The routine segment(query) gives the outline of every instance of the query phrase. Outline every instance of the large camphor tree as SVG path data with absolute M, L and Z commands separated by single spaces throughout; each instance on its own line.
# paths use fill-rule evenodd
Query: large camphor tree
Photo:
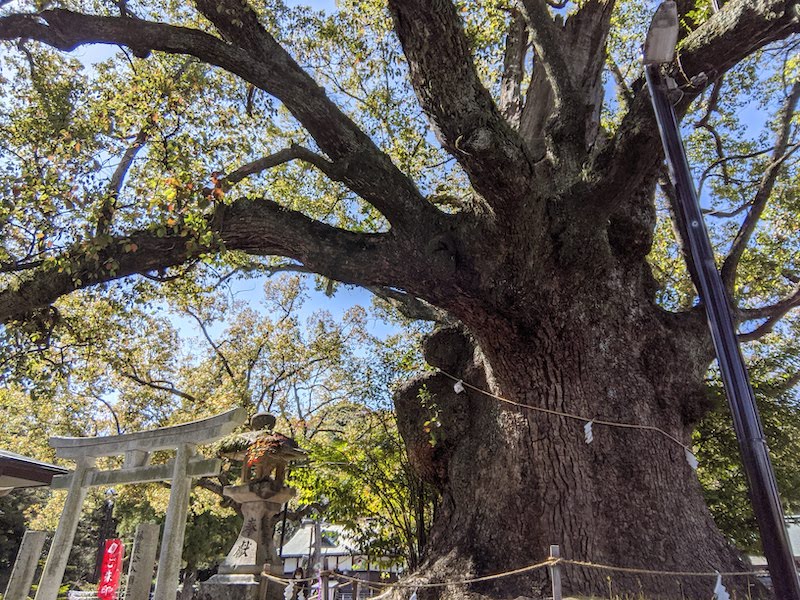
M 442 494 L 418 581 L 456 579 L 502 571 L 543 560 L 554 542 L 568 558 L 639 568 L 734 571 L 746 568 L 712 522 L 683 447 L 652 430 L 596 427 L 594 443 L 586 444 L 582 424 L 524 406 L 659 428 L 688 446 L 694 425 L 710 409 L 704 379 L 714 357 L 701 305 L 696 304 L 677 244 L 670 244 L 656 190 L 664 172 L 660 142 L 636 55 L 652 8 L 621 0 L 466 2 L 443 0 L 344 0 L 332 17 L 272 0 L 248 4 L 240 0 L 79 1 L 47 6 L 0 0 L 3 106 L 0 140 L 3 236 L 0 311 L 7 341 L 45 345 L 70 318 L 58 300 L 67 294 L 100 293 L 112 284 L 134 299 L 141 281 L 193 278 L 208 264 L 316 273 L 330 281 L 359 285 L 401 304 L 408 314 L 450 323 L 428 342 L 427 361 L 443 370 L 397 394 L 398 418 L 414 465 Z M 693 151 L 716 198 L 722 273 L 748 340 L 768 335 L 800 300 L 791 159 L 795 141 L 797 3 L 787 0 L 729 0 L 716 11 L 710 2 L 679 0 L 682 30 L 673 76 L 675 109 L 698 125 Z M 643 593 L 648 597 L 708 597 L 712 581 L 700 578 L 637 576 L 569 566 L 564 585 L 573 594 Z M 424 590 L 429 595 L 510 597 L 545 594 L 546 574 L 541 571 L 469 586 Z M 758 91 L 773 115 L 756 138 L 736 121 L 735 112 L 751 107 L 740 95 Z M 517 404 L 504 403 L 472 390 L 456 395 L 450 375 Z M 656 245 L 672 271 L 653 270 L 647 258 Z M 91 43 L 109 45 L 104 54 L 80 50 Z

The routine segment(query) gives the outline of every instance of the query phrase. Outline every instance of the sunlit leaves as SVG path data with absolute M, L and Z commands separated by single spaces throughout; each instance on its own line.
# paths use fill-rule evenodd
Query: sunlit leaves
M 340 417 L 333 428 L 320 438 L 306 444 L 310 459 L 309 464 L 292 470 L 292 483 L 298 488 L 300 503 L 314 502 L 325 496 L 329 501 L 324 515 L 326 519 L 345 526 L 361 551 L 373 558 L 393 557 L 407 561 L 413 568 L 420 559 L 419 531 L 425 531 L 430 524 L 434 495 L 417 477 L 406 460 L 404 448 L 391 413 L 386 411 L 372 411 L 356 406 L 342 406 Z

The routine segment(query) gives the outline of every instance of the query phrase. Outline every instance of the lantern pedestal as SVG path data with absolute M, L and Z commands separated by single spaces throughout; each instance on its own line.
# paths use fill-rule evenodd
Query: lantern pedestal
M 243 525 L 235 543 L 219 568 L 218 574 L 211 577 L 208 581 L 200 583 L 198 600 L 283 600 L 283 587 L 279 583 L 265 581 L 266 593 L 260 593 L 261 573 L 265 571 L 276 576 L 283 576 L 282 564 L 277 554 L 272 537 L 275 523 L 283 505 L 294 496 L 295 490 L 269 478 L 264 480 L 236 486 L 224 487 L 223 494 L 240 504 L 243 517 Z

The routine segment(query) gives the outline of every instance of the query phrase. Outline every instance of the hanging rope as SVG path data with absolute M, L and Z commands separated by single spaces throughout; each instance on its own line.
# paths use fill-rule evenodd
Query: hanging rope
M 504 403 L 528 410 L 552 415 L 588 423 L 620 428 L 633 429 L 656 432 L 662 435 L 689 453 L 693 453 L 691 447 L 681 442 L 678 438 L 662 429 L 655 426 L 613 421 L 539 407 L 529 405 L 514 401 L 492 393 L 472 385 L 453 375 L 438 368 L 439 372 L 463 387 L 467 388 Z

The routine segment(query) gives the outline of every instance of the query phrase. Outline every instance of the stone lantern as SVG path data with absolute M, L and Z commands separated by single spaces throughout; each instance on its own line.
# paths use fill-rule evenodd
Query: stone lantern
M 283 568 L 273 542 L 274 527 L 283 505 L 294 496 L 295 490 L 285 485 L 284 479 L 287 466 L 293 461 L 304 458 L 306 454 L 298 448 L 296 442 L 284 435 L 272 431 L 276 420 L 272 414 L 258 413 L 252 417 L 250 423 L 251 431 L 225 439 L 220 443 L 219 456 L 242 462 L 241 484 L 223 487 L 223 495 L 240 504 L 243 518 L 242 528 L 236 541 L 216 574 L 207 581 L 200 584 L 199 600 L 258 600 L 265 597 L 269 600 L 282 600 L 283 587 L 276 584 L 267 586 L 267 594 L 259 594 L 262 570 L 278 576 L 283 576 Z

